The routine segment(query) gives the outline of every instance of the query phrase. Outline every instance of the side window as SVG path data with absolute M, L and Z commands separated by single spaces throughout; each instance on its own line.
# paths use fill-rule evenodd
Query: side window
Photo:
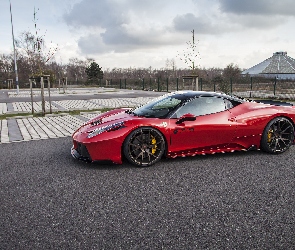
M 239 101 L 224 99 L 226 100 L 224 100 L 226 105 L 226 109 L 230 109 L 237 106 L 241 104 L 241 102 L 237 102 Z
M 229 100 L 226 99 L 224 100 L 225 102 L 226 109 L 230 109 L 234 107 L 233 103 Z
M 174 107 L 181 102 L 179 99 L 173 98 L 167 98 L 163 100 L 156 103 L 152 108 L 154 110 L 167 108 L 171 108 Z
M 228 109 L 223 98 L 215 97 L 198 97 L 185 104 L 185 105 L 179 108 L 179 109 L 173 117 L 178 118 L 188 113 L 198 116 L 220 112 L 225 110 Z

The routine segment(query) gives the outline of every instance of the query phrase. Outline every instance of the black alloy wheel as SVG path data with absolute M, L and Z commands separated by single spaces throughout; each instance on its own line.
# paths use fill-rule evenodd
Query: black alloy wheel
M 291 121 L 284 117 L 277 117 L 270 121 L 265 128 L 262 136 L 261 145 L 261 149 L 266 152 L 275 154 L 282 153 L 289 149 L 292 144 L 294 140 L 294 127 Z
M 141 167 L 150 166 L 154 164 L 160 160 L 164 153 L 165 149 L 165 141 L 163 135 L 157 130 L 153 128 L 149 127 L 143 127 L 135 130 L 128 135 L 124 143 L 123 148 L 124 155 L 130 163 Z

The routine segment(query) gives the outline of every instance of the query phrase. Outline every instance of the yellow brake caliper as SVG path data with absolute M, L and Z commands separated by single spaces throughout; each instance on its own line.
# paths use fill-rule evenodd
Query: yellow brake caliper
M 270 143 L 272 138 L 273 132 L 273 130 L 269 130 L 267 136 L 267 142 Z
M 150 136 L 152 137 L 151 144 L 153 145 L 152 150 L 152 154 L 155 154 L 157 146 L 156 144 L 156 140 L 154 136 Z

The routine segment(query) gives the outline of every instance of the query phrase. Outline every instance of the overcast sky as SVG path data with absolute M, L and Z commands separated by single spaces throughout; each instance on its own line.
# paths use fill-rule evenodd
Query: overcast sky
M 34 22 L 34 7 L 36 11 L 38 34 L 43 35 L 48 47 L 53 44 L 59 48 L 54 59 L 60 63 L 67 63 L 69 58 L 76 57 L 81 59 L 92 58 L 104 69 L 118 67 L 140 67 L 165 68 L 166 60 L 174 59 L 178 68 L 187 67 L 177 54 L 181 57 L 188 46 L 186 43 L 192 40 L 192 30 L 195 30 L 195 40 L 199 41 L 197 47 L 200 54 L 197 64 L 204 68 L 219 67 L 223 68 L 232 63 L 236 64 L 242 69 L 251 67 L 272 56 L 275 51 L 286 51 L 291 58 L 295 58 L 295 0 L 289 0 L 147 0 L 24 0 L 11 0 L 13 17 L 14 33 L 16 38 L 24 31 L 35 33 Z M 10 53 L 12 49 L 12 39 L 9 6 L 9 0 L 0 0 L 0 53 Z

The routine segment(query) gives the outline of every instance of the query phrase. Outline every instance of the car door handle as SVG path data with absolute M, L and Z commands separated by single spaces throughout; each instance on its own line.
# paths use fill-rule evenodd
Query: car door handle
M 233 116 L 232 118 L 229 118 L 228 121 L 233 122 L 237 121 L 236 120 Z

